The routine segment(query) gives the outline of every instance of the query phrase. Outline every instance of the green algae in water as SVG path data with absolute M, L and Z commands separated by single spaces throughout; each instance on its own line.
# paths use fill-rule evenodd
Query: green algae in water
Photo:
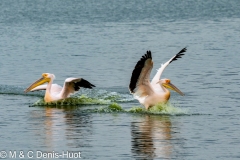
M 124 111 L 120 105 L 116 103 L 113 103 L 111 104 L 107 107 L 102 107 L 100 108 L 95 110 L 96 112 L 107 113 L 121 112 L 125 112 Z
M 108 108 L 112 111 L 123 111 L 122 107 L 118 104 L 117 103 L 113 103 L 109 105 Z
M 98 104 L 109 104 L 110 102 L 109 100 L 105 100 L 101 99 L 91 98 L 84 95 L 79 96 L 81 97 L 73 97 L 67 98 L 63 100 L 61 100 L 54 102 L 44 102 L 44 99 L 41 99 L 34 103 L 33 106 L 64 106 L 75 105 L 79 105 L 84 104 L 82 105 Z
M 171 115 L 182 114 L 186 114 L 187 112 L 187 111 L 181 108 L 179 108 L 174 106 L 170 103 L 165 103 L 167 104 L 158 104 L 150 108 L 147 112 L 154 114 L 167 114 Z
M 132 107 L 131 109 L 126 112 L 135 113 L 142 113 L 148 110 L 144 109 L 146 108 L 138 107 Z
M 88 110 L 89 114 L 90 112 L 105 113 L 112 113 L 116 112 L 128 113 L 147 114 L 164 115 L 162 114 L 172 115 L 187 114 L 187 111 L 181 108 L 175 107 L 170 103 L 164 104 L 159 104 L 152 107 L 148 110 L 147 110 L 143 107 L 136 106 L 126 110 L 121 107 L 118 103 L 111 103 L 111 101 L 102 99 L 91 98 L 84 95 L 79 96 L 81 97 L 72 97 L 62 100 L 55 102 L 47 103 L 42 99 L 39 100 L 32 105 L 33 106 L 45 106 L 61 108 L 65 108 L 68 106 L 87 105 L 110 105 L 106 107 L 102 107 L 94 109 Z
M 166 104 L 159 103 L 161 104 L 158 104 L 150 108 L 148 111 L 151 112 L 155 113 L 160 112 L 169 112 L 170 111 L 169 108 L 174 107 L 168 103 Z
M 116 112 L 127 113 L 146 114 L 163 115 L 173 115 L 182 114 L 186 114 L 186 111 L 182 109 L 175 107 L 171 104 L 170 103 L 164 104 L 159 104 L 150 108 L 151 109 L 147 110 L 143 107 L 135 106 L 130 109 L 127 110 L 122 108 L 119 104 L 115 103 L 113 103 L 106 107 L 102 107 L 94 110 L 94 112 L 103 113 L 112 113 Z
M 148 109 L 144 109 L 146 108 L 135 106 L 137 107 L 133 107 L 129 110 L 128 111 L 128 112 L 133 113 L 144 113 L 157 114 L 162 113 L 160 114 L 166 113 L 168 112 L 168 108 L 171 106 L 168 104 L 160 104 L 156 105 L 147 110 Z
M 187 112 L 186 110 L 176 107 L 174 107 L 171 103 L 161 104 L 162 103 L 158 104 L 152 107 L 148 110 L 144 109 L 146 108 L 140 107 L 133 107 L 129 110 L 127 112 L 131 113 L 148 114 L 154 114 L 158 115 L 157 114 L 161 115 L 165 114 L 170 115 L 182 114 L 186 114 Z

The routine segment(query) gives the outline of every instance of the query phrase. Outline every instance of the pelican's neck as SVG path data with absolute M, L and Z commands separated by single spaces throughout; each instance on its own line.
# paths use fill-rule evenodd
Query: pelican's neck
M 46 92 L 49 92 L 50 93 L 52 85 L 53 79 L 51 79 L 48 83 L 47 85 Z
M 165 98 L 167 101 L 170 97 L 170 91 L 161 84 L 160 85 L 164 93 Z
M 46 90 L 45 97 L 44 98 L 45 102 L 50 102 L 52 98 L 51 97 L 51 89 L 53 81 L 53 78 L 51 78 L 47 85 Z

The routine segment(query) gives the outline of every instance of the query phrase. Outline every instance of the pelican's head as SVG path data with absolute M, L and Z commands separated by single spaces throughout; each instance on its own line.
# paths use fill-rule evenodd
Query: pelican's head
M 25 91 L 26 93 L 30 91 L 36 87 L 40 85 L 45 83 L 50 82 L 51 79 L 55 79 L 55 78 L 54 74 L 47 73 L 43 73 L 41 78 L 36 81 L 28 87 Z
M 170 79 L 162 79 L 157 82 L 158 83 L 164 87 L 167 88 L 171 89 L 175 91 L 181 95 L 184 96 L 184 92 L 183 94 L 176 86 L 172 84 Z

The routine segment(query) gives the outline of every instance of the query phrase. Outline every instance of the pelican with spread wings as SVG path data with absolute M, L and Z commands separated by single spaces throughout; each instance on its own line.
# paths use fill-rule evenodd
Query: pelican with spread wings
M 160 67 L 151 82 L 150 81 L 150 74 L 153 67 L 153 63 L 152 58 L 151 51 L 147 51 L 137 63 L 132 73 L 132 75 L 129 86 L 130 93 L 133 94 L 134 98 L 138 100 L 141 104 L 145 106 L 146 110 L 153 106 L 159 103 L 165 103 L 169 100 L 170 96 L 170 91 L 167 89 L 171 89 L 183 96 L 184 95 L 177 87 L 172 84 L 170 79 L 160 79 L 161 75 L 166 67 L 172 62 L 184 55 L 183 53 L 186 52 L 186 48 L 183 48 L 181 51 Z
M 53 84 L 53 80 L 55 79 L 55 75 L 50 73 L 43 73 L 41 78 L 29 86 L 25 91 L 26 93 L 31 91 L 46 90 L 44 98 L 45 103 L 46 102 L 52 102 L 60 100 L 67 98 L 72 94 L 73 94 L 80 89 L 80 87 L 88 88 L 92 89 L 95 86 L 86 80 L 82 78 L 67 78 L 64 83 L 63 87 L 57 84 Z M 44 84 L 44 83 L 48 83 L 49 84 Z

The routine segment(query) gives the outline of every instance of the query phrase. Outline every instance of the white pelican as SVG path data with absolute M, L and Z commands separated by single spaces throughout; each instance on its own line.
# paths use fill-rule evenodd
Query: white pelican
M 43 73 L 41 78 L 29 86 L 25 91 L 26 93 L 30 91 L 45 90 L 46 90 L 44 98 L 45 103 L 46 102 L 51 102 L 56 101 L 67 98 L 68 97 L 76 91 L 77 91 L 81 88 L 79 87 L 90 88 L 95 87 L 95 86 L 86 80 L 82 78 L 67 78 L 64 83 L 63 87 L 57 84 L 52 84 L 54 79 L 55 79 L 55 75 L 50 73 Z M 45 83 L 48 82 L 48 84 L 46 85 L 41 85 Z
M 174 61 L 181 57 L 186 50 L 186 48 L 183 48 L 180 52 L 170 59 L 170 60 L 163 64 L 161 66 L 154 77 L 150 83 L 150 74 L 153 67 L 153 63 L 151 53 L 151 51 L 147 51 L 137 63 L 132 73 L 132 75 L 129 86 L 130 93 L 133 94 L 134 98 L 138 100 L 141 104 L 145 106 L 146 110 L 153 106 L 159 103 L 165 103 L 169 100 L 170 96 L 170 92 L 167 88 L 171 89 L 183 96 L 184 94 L 175 86 L 171 83 L 170 79 L 160 79 L 161 75 L 166 67 L 173 61 Z

